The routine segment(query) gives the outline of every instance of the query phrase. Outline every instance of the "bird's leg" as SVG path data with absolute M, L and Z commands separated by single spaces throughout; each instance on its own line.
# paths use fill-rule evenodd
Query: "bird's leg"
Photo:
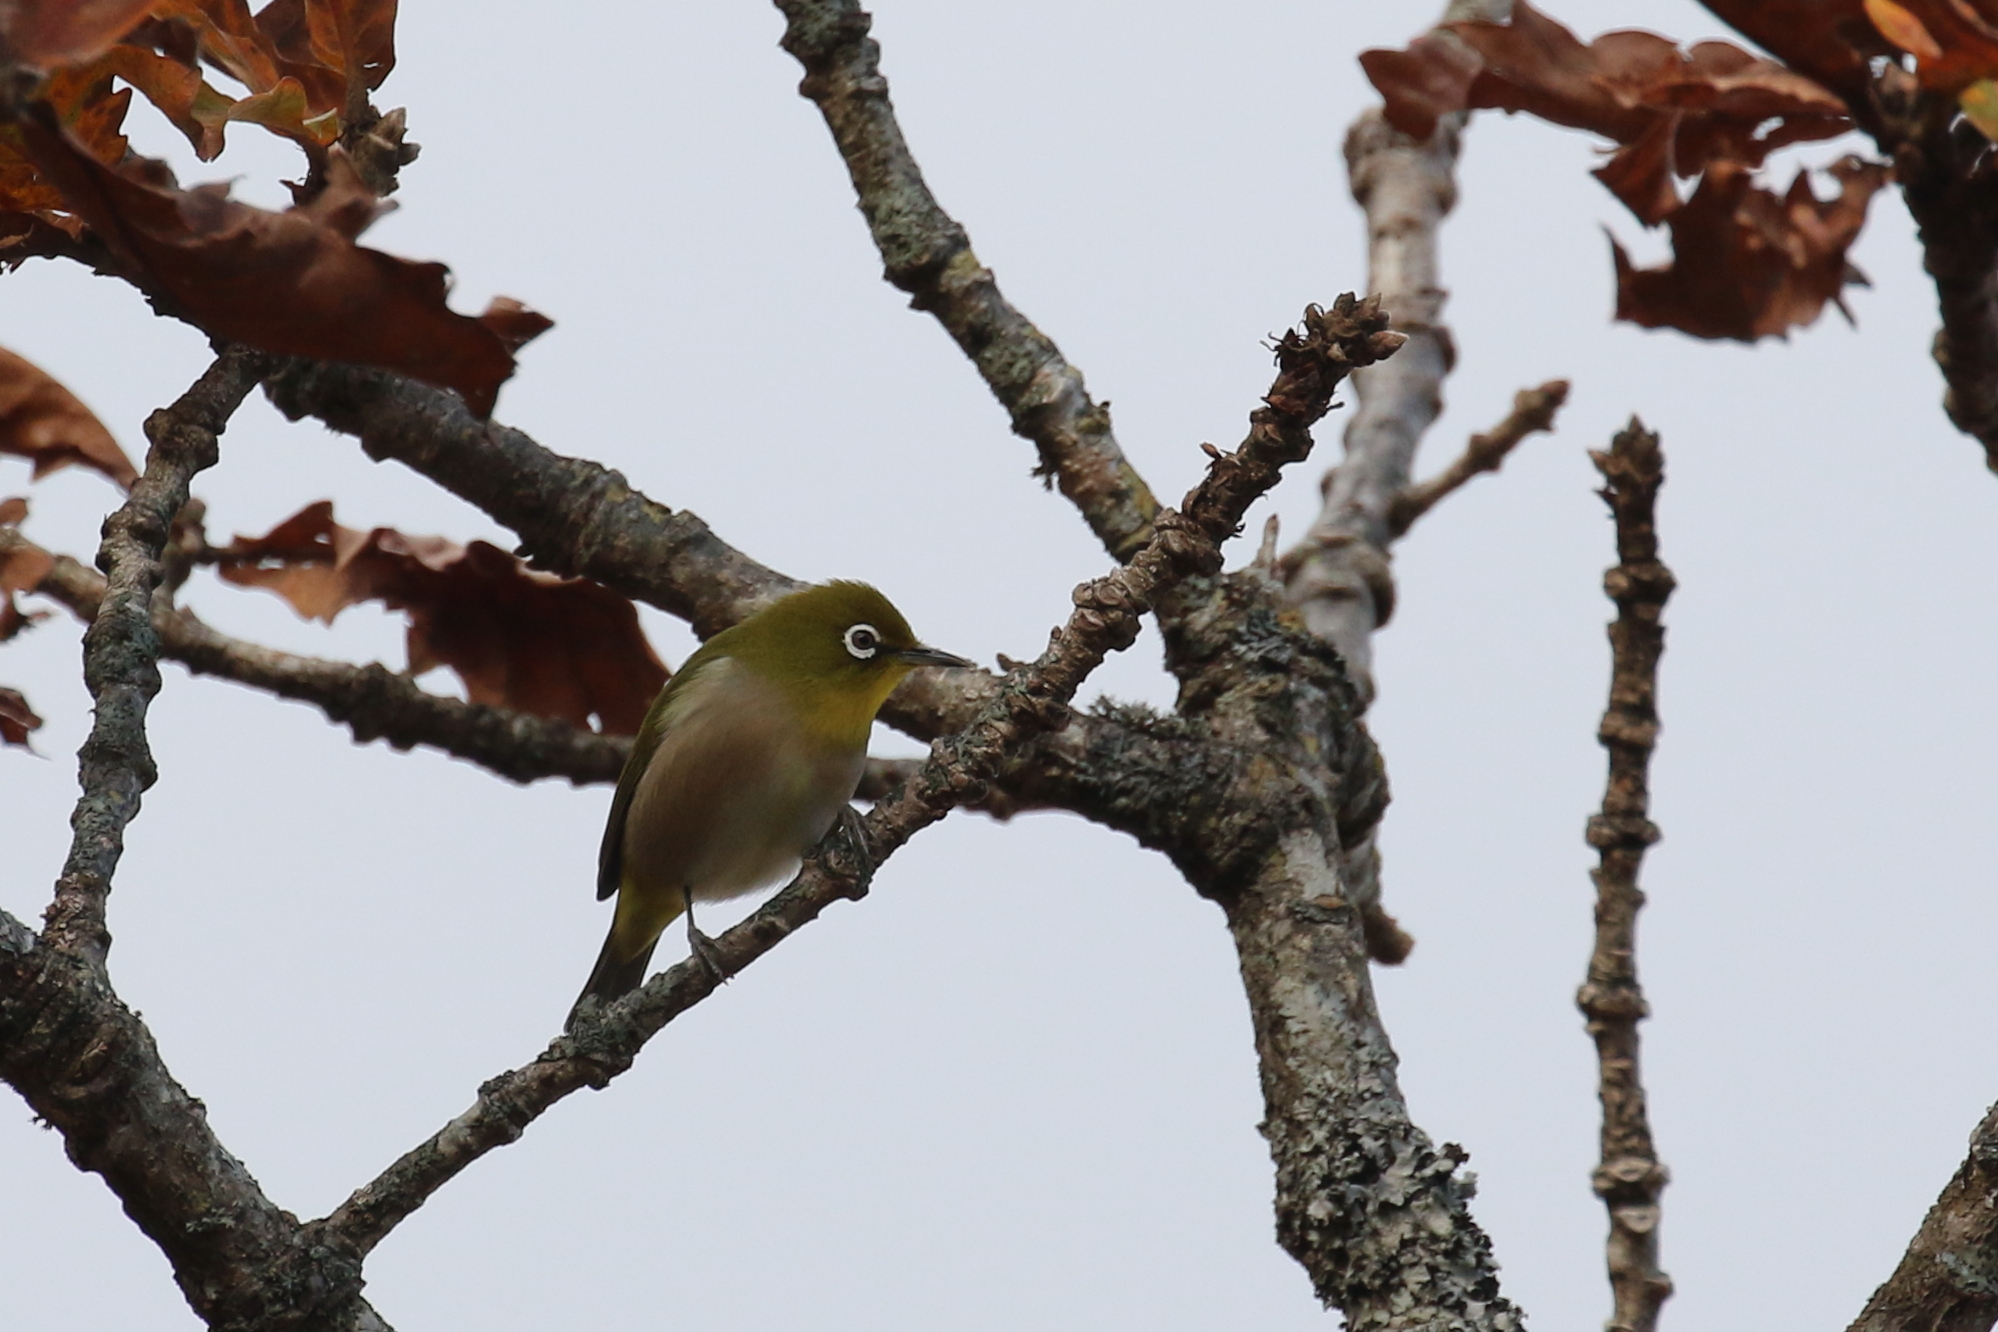
M 877 867 L 877 863 L 870 848 L 862 816 L 851 804 L 842 804 L 836 825 L 844 838 L 858 872 L 855 897 L 865 894 Z
M 683 885 L 683 896 L 687 926 L 687 934 L 692 954 L 719 984 L 726 984 L 734 973 L 723 965 L 715 941 L 698 929 L 695 923 L 691 887 Z

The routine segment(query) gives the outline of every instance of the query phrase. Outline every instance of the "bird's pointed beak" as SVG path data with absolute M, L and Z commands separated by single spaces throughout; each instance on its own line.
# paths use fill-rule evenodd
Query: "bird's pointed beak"
M 977 664 L 965 658 L 933 648 L 919 645 L 915 647 L 894 649 L 894 654 L 897 659 L 912 666 L 928 666 L 963 669 L 975 669 Z

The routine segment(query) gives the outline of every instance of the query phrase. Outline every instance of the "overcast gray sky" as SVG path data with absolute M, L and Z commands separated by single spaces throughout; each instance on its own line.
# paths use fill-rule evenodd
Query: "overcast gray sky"
M 1586 137 L 1489 114 L 1471 129 L 1443 259 L 1461 360 L 1424 471 L 1503 414 L 1516 388 L 1565 375 L 1576 387 L 1558 430 L 1428 516 L 1399 550 L 1400 610 L 1379 641 L 1376 728 L 1396 790 L 1384 833 L 1389 904 L 1420 942 L 1407 967 L 1377 977 L 1417 1122 L 1469 1148 L 1508 1292 L 1542 1328 L 1595 1326 L 1605 1314 L 1592 1053 L 1572 1004 L 1591 930 L 1584 819 L 1599 800 L 1610 533 L 1586 457 L 1634 410 L 1665 437 L 1662 544 L 1681 586 L 1670 607 L 1644 947 L 1647 1077 L 1669 1189 L 1662 1236 L 1675 1327 L 1841 1327 L 1891 1267 L 1998 1087 L 1992 874 L 1998 480 L 1940 414 L 1931 293 L 1899 197 L 1884 193 L 1854 258 L 1877 285 L 1851 294 L 1855 314 L 1751 350 L 1614 326 L 1607 226 L 1647 261 L 1664 253 L 1592 179 Z M 402 1330 L 654 1325 L 720 1329 L 1301 1329 L 1327 1325 L 1300 1270 L 1275 1248 L 1250 1030 L 1221 916 L 1128 840 L 1070 818 L 955 816 L 892 860 L 865 903 L 842 906 L 667 1031 L 610 1091 L 575 1097 L 447 1189 L 375 1253 L 368 1294 Z M 980 658 L 1029 656 L 1103 558 L 946 336 L 884 284 L 842 170 L 767 5 L 748 0 L 566 6 L 409 0 L 383 105 L 405 105 L 424 153 L 372 244 L 453 265 L 463 310 L 505 292 L 553 316 L 497 413 L 558 451 L 596 457 L 789 574 L 875 580 L 933 643 Z M 478 1081 L 539 1051 L 586 974 L 605 923 L 590 891 L 606 789 L 518 788 L 445 758 L 354 745 L 315 713 L 169 667 L 152 722 L 160 768 L 111 898 L 113 978 L 231 1147 L 284 1207 L 316 1216 L 467 1104 Z M 1075 0 L 972 6 L 880 0 L 874 25 L 904 127 L 933 187 L 1012 296 L 1114 404 L 1121 441 L 1164 496 L 1197 477 L 1200 441 L 1234 442 L 1271 373 L 1261 339 L 1366 277 L 1338 145 L 1370 94 L 1353 55 L 1413 36 L 1435 6 L 1244 0 L 1226 6 Z M 9 1327 L 194 1328 L 161 1257 L 12 1097 L 0 1112 L 0 1283 Z M 138 455 L 141 419 L 199 373 L 203 341 L 82 270 L 37 263 L 0 281 L 0 340 L 65 379 Z M 253 402 L 198 485 L 219 540 L 332 496 L 343 523 L 510 542 L 485 516 L 313 425 L 292 427 Z M 0 650 L 0 673 L 48 717 L 35 758 L 0 752 L 7 911 L 36 919 L 60 864 L 87 712 L 73 626 L 58 619 Z M 323 630 L 271 597 L 196 579 L 185 599 L 233 633 L 321 655 L 403 662 L 399 624 L 365 608 Z M 36 485 L 3 461 L 0 494 L 33 493 L 32 537 L 87 558 L 112 490 L 81 472 Z M 221 162 L 197 168 L 156 116 L 135 111 L 135 144 L 274 206 L 296 156 L 244 127 Z M 1692 3 L 1594 3 L 1555 10 L 1585 33 L 1636 23 L 1691 40 L 1719 32 Z M 1108 693 L 1169 701 L 1150 635 L 1098 677 Z M 1315 510 L 1314 463 L 1270 501 L 1294 537 Z M 669 660 L 691 640 L 650 614 Z

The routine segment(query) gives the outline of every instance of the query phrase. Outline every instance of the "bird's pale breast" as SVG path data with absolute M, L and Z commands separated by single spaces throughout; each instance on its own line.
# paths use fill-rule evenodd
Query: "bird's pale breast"
M 661 740 L 634 793 L 624 837 L 624 882 L 646 894 L 678 896 L 684 886 L 697 899 L 725 898 L 782 882 L 794 873 L 804 854 L 825 834 L 855 789 L 865 761 L 865 747 L 831 746 L 810 734 L 785 694 L 732 659 L 722 657 L 685 684 Z

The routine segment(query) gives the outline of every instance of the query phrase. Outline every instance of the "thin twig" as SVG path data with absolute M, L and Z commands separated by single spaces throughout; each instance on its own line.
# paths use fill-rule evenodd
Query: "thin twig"
M 124 504 L 106 520 L 99 560 L 107 575 L 107 589 L 84 643 L 84 677 L 95 702 L 94 725 L 79 754 L 81 795 L 72 818 L 74 838 L 46 918 L 45 936 L 53 946 L 101 960 L 109 941 L 104 922 L 104 905 L 123 846 L 124 829 L 138 811 L 141 795 L 158 776 L 145 733 L 146 711 L 160 684 L 151 621 L 152 594 L 161 577 L 161 556 L 174 516 L 187 501 L 191 476 L 217 461 L 219 432 L 267 368 L 267 357 L 232 346 L 170 407 L 154 413 L 145 424 L 151 446 L 146 467 Z
M 1649 818 L 1648 765 L 1658 732 L 1657 669 L 1664 644 L 1661 611 L 1674 586 L 1674 577 L 1658 557 L 1654 503 L 1664 475 L 1658 437 L 1634 418 L 1605 451 L 1590 453 L 1607 484 L 1602 494 L 1615 518 L 1619 563 L 1605 574 L 1605 589 L 1619 609 L 1609 631 L 1613 659 L 1609 702 L 1598 735 L 1609 754 L 1609 773 L 1601 811 L 1588 824 L 1588 842 L 1598 850 L 1595 946 L 1577 1000 L 1598 1053 L 1602 1114 L 1601 1159 L 1593 1174 L 1593 1186 L 1609 1212 L 1607 1260 L 1615 1307 L 1608 1332 L 1652 1332 L 1673 1284 L 1658 1267 L 1660 1196 L 1670 1174 L 1656 1156 L 1640 1072 L 1638 1022 L 1649 1014 L 1636 969 L 1636 922 L 1645 897 L 1637 884 L 1643 853 L 1660 835 Z
M 1552 380 L 1533 389 L 1520 390 L 1509 415 L 1489 432 L 1472 435 L 1463 453 L 1435 476 L 1410 484 L 1390 504 L 1387 523 L 1391 536 L 1398 538 L 1434 505 L 1481 473 L 1498 471 L 1512 450 L 1529 434 L 1552 432 L 1556 413 L 1565 402 L 1570 386 L 1566 380 Z
M 867 36 L 871 19 L 854 0 L 776 0 L 788 23 L 782 44 L 807 71 L 799 91 L 819 107 L 847 166 L 862 213 L 884 263 L 886 279 L 912 295 L 912 305 L 933 314 L 968 356 L 1009 414 L 1014 432 L 1038 446 L 1040 474 L 1052 477 L 1115 559 L 1127 561 L 1144 541 L 1159 505 L 1114 438 L 1108 407 L 1089 398 L 1081 373 L 1064 359 L 1054 342 L 1003 297 L 990 270 L 981 265 L 962 226 L 949 216 L 931 194 L 901 132 L 879 64 L 879 45 Z
M 1232 536 L 1243 512 L 1280 477 L 1280 466 L 1267 454 L 1272 440 L 1290 450 L 1299 421 L 1316 420 L 1327 408 L 1332 388 L 1357 356 L 1390 352 L 1396 340 L 1381 330 L 1377 310 L 1344 296 L 1331 312 L 1308 310 L 1305 334 L 1290 334 L 1279 346 L 1280 373 L 1256 428 L 1240 450 L 1217 456 L 1180 511 L 1161 510 L 1143 547 L 1123 566 L 1074 590 L 1074 610 L 1036 661 L 1009 669 L 998 693 L 964 729 L 935 743 L 923 767 L 867 815 L 862 824 L 870 860 L 877 865 L 952 809 L 979 799 L 1024 738 L 1067 726 L 1074 693 L 1109 652 L 1129 647 L 1154 599 L 1187 576 L 1218 571 L 1221 542 Z M 603 1009 L 590 1008 L 535 1061 L 483 1083 L 474 1105 L 363 1187 L 313 1229 L 363 1255 L 451 1178 L 489 1151 L 519 1139 L 526 1126 L 559 1100 L 584 1086 L 601 1087 L 629 1067 L 650 1037 L 718 987 L 712 968 L 690 958 L 662 972 L 638 990 Z M 735 975 L 840 899 L 863 895 L 867 876 L 848 854 L 815 854 L 795 881 L 757 912 L 713 941 L 725 971 Z
M 1927 1215 L 1892 1275 L 1876 1290 L 1847 1332 L 1987 1332 L 1998 1318 L 1998 1106 L 1991 1107 L 1971 1135 L 1968 1155 Z

